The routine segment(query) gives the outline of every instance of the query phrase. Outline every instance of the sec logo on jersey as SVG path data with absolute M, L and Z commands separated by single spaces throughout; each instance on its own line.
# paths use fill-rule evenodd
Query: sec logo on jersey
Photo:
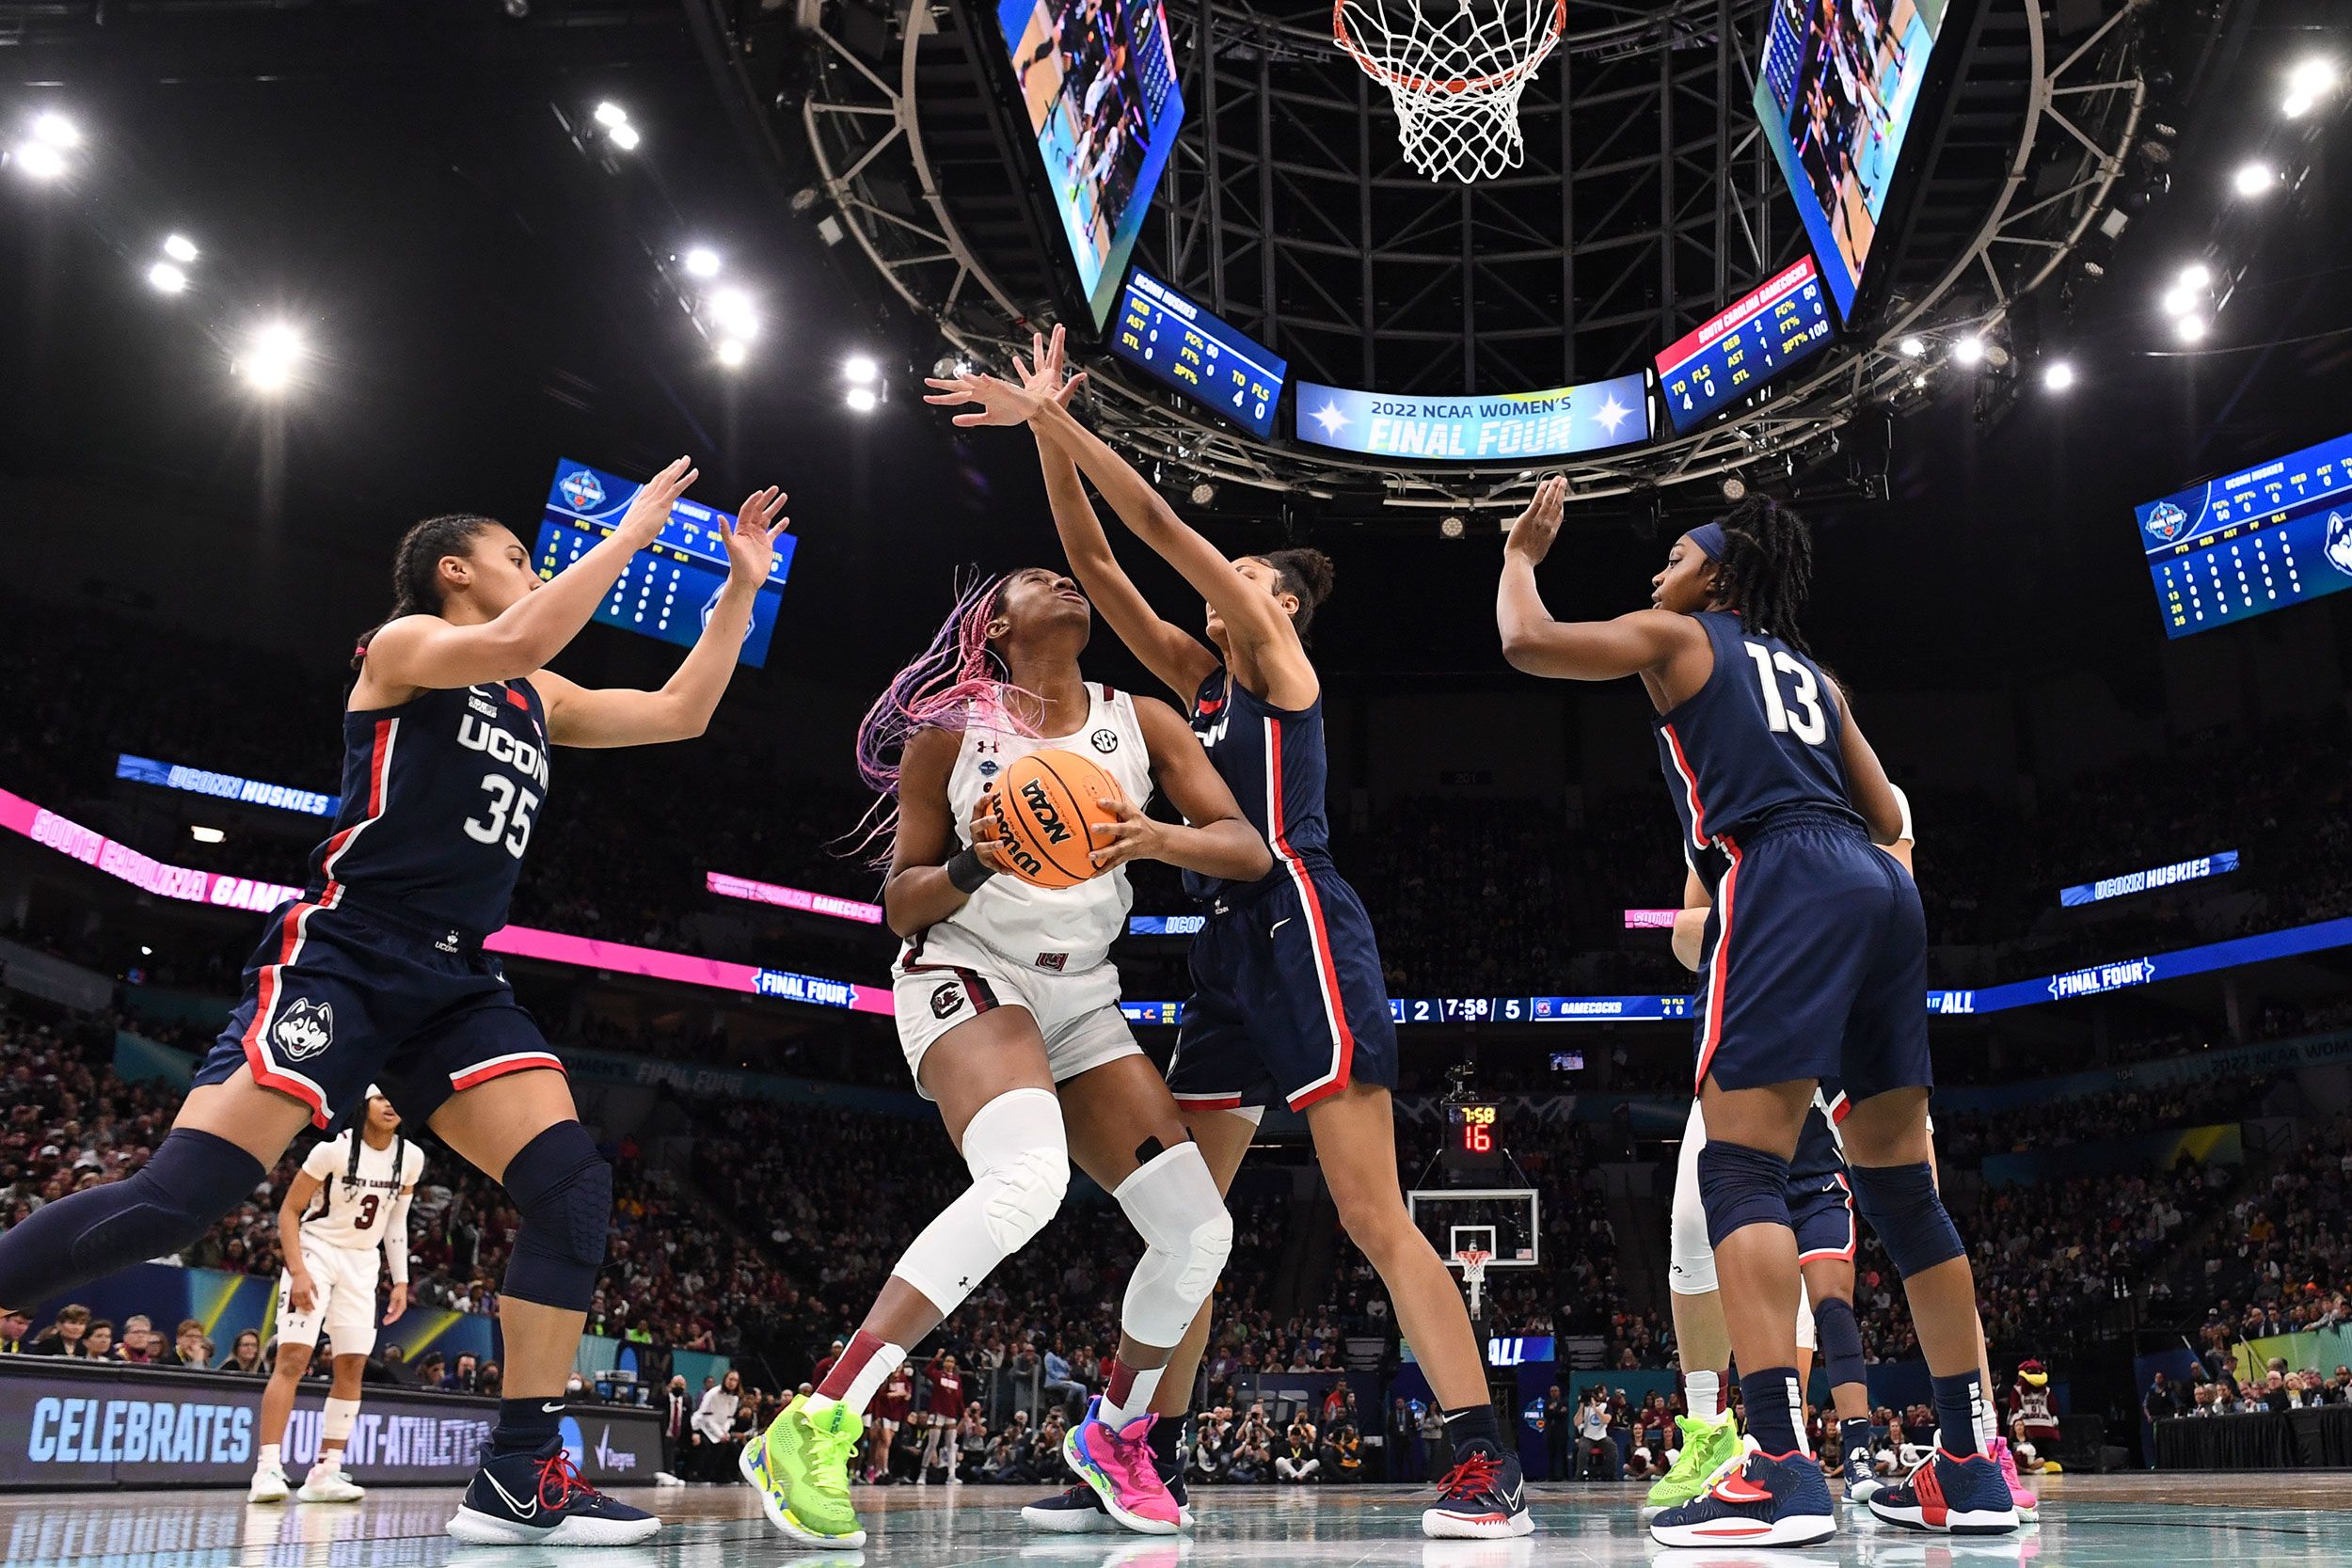
M 1106 727 L 1093 731 L 1089 737 L 1092 747 L 1100 753 L 1108 754 L 1116 752 L 1119 745 L 1119 737 L 1115 732 Z
M 286 1009 L 272 1029 L 272 1038 L 283 1058 L 292 1061 L 306 1060 L 322 1053 L 332 1045 L 334 1019 L 331 1005 L 298 999 Z

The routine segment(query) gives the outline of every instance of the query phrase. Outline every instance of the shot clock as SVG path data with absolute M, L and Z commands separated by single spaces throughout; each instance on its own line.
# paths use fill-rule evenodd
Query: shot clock
M 1500 1107 L 1491 1101 L 1449 1101 L 1446 1106 L 1446 1139 L 1441 1162 L 1448 1170 L 1470 1172 L 1493 1171 L 1503 1167 L 1507 1159 L 1501 1132 Z

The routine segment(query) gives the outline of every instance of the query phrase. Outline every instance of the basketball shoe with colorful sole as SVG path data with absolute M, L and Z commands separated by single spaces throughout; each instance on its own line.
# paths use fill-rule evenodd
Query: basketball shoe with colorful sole
M 1659 1544 L 1676 1547 L 1808 1546 L 1831 1539 L 1838 1527 L 1835 1509 L 1820 1463 L 1799 1449 L 1779 1456 L 1749 1451 L 1742 1465 L 1723 1471 L 1699 1497 L 1657 1514 L 1650 1522 L 1650 1535 Z
M 1872 1514 L 1882 1522 L 1918 1531 L 1962 1535 L 1998 1535 L 2015 1531 L 2020 1523 L 2008 1482 L 1991 1457 L 1981 1453 L 1961 1458 L 1940 1449 L 1930 1463 L 1920 1466 L 1904 1481 L 1881 1492 L 1867 1503 Z
M 739 1459 L 739 1470 L 758 1494 L 765 1515 L 785 1535 L 806 1545 L 850 1549 L 864 1545 L 866 1537 L 850 1500 L 848 1468 L 864 1430 L 861 1417 L 836 1402 L 813 1418 L 806 1414 L 806 1396 L 796 1396 L 759 1438 L 746 1444 Z

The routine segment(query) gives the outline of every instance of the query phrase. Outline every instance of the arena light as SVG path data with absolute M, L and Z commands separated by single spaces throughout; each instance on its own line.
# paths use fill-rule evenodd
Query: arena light
M 180 266 L 169 261 L 158 261 L 150 269 L 147 275 L 148 281 L 157 292 L 168 294 L 176 294 L 185 292 L 188 286 L 188 277 Z
M 612 128 L 609 134 L 609 139 L 615 148 L 623 151 L 633 151 L 640 145 L 642 138 L 639 132 L 630 124 L 623 123 Z
M 869 414 L 875 410 L 880 401 L 874 389 L 864 386 L 853 386 L 847 392 L 846 401 L 849 407 L 861 414 Z
M 1465 536 L 1467 526 L 1464 518 L 1458 515 L 1449 514 L 1440 520 L 1439 531 L 1442 537 L 1451 540 L 1456 540 Z
M 2193 312 L 2183 316 L 2176 323 L 2175 331 L 2181 341 L 2191 344 L 2201 342 L 2209 334 L 2210 325 L 2202 314 Z
M 596 105 L 593 114 L 596 122 L 610 131 L 627 124 L 628 120 L 627 111 L 617 104 L 610 101 L 602 101 Z
M 730 369 L 741 368 L 748 360 L 748 347 L 739 340 L 731 338 L 720 341 L 715 351 L 718 361 L 723 366 Z
M 2179 277 L 2179 283 L 2184 288 L 2195 291 L 2210 289 L 2214 280 L 2214 275 L 2210 266 L 2202 262 L 2196 262 L 2185 267 Z
M 1961 340 L 1954 345 L 1953 356 L 1955 362 L 1964 368 L 1974 368 L 1985 358 L 1986 345 L 1980 338 L 1971 336 Z
M 880 372 L 877 362 L 868 355 L 853 354 L 845 360 L 843 370 L 844 377 L 855 386 L 870 386 L 879 379 Z
M 717 276 L 723 267 L 721 258 L 715 250 L 706 245 L 693 245 L 687 250 L 682 259 L 683 269 L 691 276 L 699 278 L 709 278 Z
M 192 263 L 199 258 L 199 248 L 183 235 L 175 232 L 167 236 L 162 245 L 163 252 L 170 261 L 181 263 Z
M 2043 378 L 2046 387 L 2052 391 L 2063 392 L 2073 388 L 2077 381 L 2077 373 L 2071 361 L 2062 359 L 2052 362 L 2045 369 Z
M 2335 89 L 2340 75 L 2334 60 L 2322 56 L 2312 56 L 2298 63 L 2289 73 L 2286 97 L 2281 106 L 2282 112 L 2288 119 L 2299 119 L 2310 113 L 2321 99 Z
M 2278 181 L 2277 173 L 2265 162 L 2254 161 L 2242 166 L 2233 178 L 2233 189 L 2239 197 L 2250 198 L 2259 197 L 2268 192 Z
M 225 831 L 217 828 L 200 825 L 191 824 L 189 830 L 191 838 L 197 842 L 211 845 L 217 845 L 225 842 L 227 836 Z
M 237 363 L 236 372 L 259 391 L 273 393 L 282 391 L 292 383 L 296 369 L 308 352 L 301 335 L 291 324 L 271 323 L 257 329 L 249 340 L 245 357 Z
M 1189 491 L 1190 500 L 1194 505 L 1205 507 L 1214 504 L 1217 496 L 1217 487 L 1212 483 L 1204 480 L 1196 483 Z
M 760 325 L 757 309 L 750 295 L 739 288 L 727 287 L 715 291 L 707 301 L 711 318 L 727 335 L 747 342 L 757 337 Z
M 17 149 L 11 161 L 20 171 L 27 177 L 38 181 L 48 182 L 58 178 L 65 172 L 66 161 L 62 153 L 55 147 L 44 141 L 34 140 L 24 143 Z
M 37 116 L 32 126 L 33 135 L 38 141 L 59 150 L 70 150 L 80 145 L 82 136 L 78 127 L 65 116 L 53 110 Z
M 2177 286 L 2163 296 L 2161 303 L 2164 313 L 2171 317 L 2185 316 L 2197 308 L 2198 301 L 2197 293 L 2185 286 Z
M 1906 337 L 1899 343 L 1899 351 L 1904 358 L 1915 360 L 1922 358 L 1928 350 L 1924 339 L 1915 335 Z

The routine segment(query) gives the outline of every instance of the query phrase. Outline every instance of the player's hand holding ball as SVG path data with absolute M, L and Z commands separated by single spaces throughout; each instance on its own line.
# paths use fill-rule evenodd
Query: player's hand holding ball
M 1506 546 L 1506 553 L 1527 559 L 1532 563 L 1541 563 L 1556 541 L 1563 518 L 1564 505 L 1567 493 L 1567 482 L 1564 476 L 1555 475 L 1541 481 L 1526 510 L 1512 523 Z
M 1105 870 L 1132 860 L 1163 858 L 1167 845 L 1166 825 L 1150 817 L 1117 790 L 1097 802 L 1112 820 L 1094 822 L 1090 828 L 1095 846 L 1089 854 L 1096 868 Z
M 990 787 L 976 802 L 969 823 L 973 850 L 989 869 L 995 872 L 1018 874 L 1005 851 L 995 790 Z
M 628 506 L 617 531 L 633 550 L 644 548 L 657 539 L 675 502 L 700 476 L 690 457 L 680 456 L 642 486 Z
M 1068 751 L 1049 750 L 1020 756 L 1007 767 L 995 788 L 981 798 L 974 825 L 975 849 L 1022 881 L 1048 890 L 1073 887 L 1123 861 L 1150 851 L 1126 846 L 1121 839 L 1157 845 L 1160 825 L 1142 821 L 1144 832 L 1131 832 L 1111 840 L 1122 851 L 1104 860 L 1104 829 L 1122 826 L 1120 809 L 1141 820 L 1114 779 L 1090 759 Z M 986 815 L 994 858 L 982 847 L 980 815 Z

